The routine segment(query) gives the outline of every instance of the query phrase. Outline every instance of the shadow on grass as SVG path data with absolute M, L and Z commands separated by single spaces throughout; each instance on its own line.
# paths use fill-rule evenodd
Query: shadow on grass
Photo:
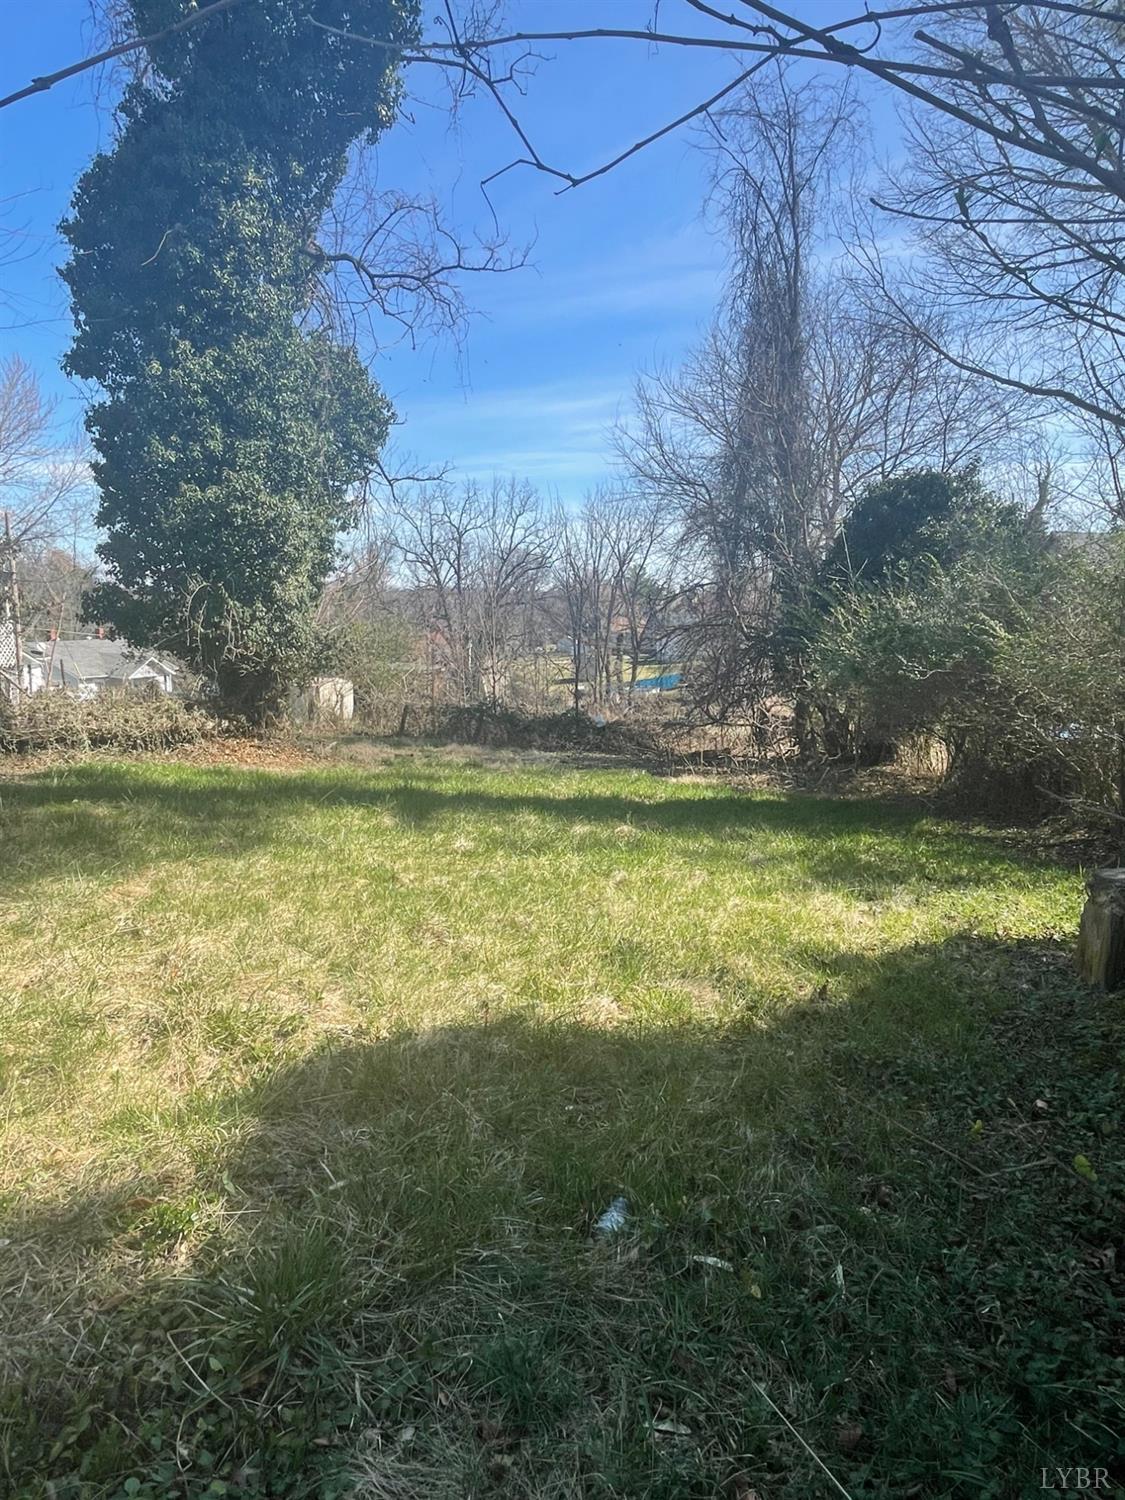
M 361 1497 L 565 1496 L 684 1500 L 752 1490 L 782 1500 L 833 1493 L 823 1473 L 765 1400 L 767 1393 L 853 1496 L 1001 1497 L 1035 1490 L 1040 1467 L 1109 1464 L 1116 1382 L 1112 1239 L 1122 1188 L 1112 1003 L 1077 988 L 1059 948 L 959 938 L 841 966 L 847 988 L 782 1013 L 771 1025 L 597 1030 L 529 1014 L 329 1047 L 212 1101 L 216 1137 L 231 1140 L 170 1203 L 142 1179 L 18 1226 L 13 1241 L 49 1258 L 64 1240 L 79 1267 L 117 1267 L 122 1304 L 73 1321 L 82 1329 L 6 1396 L 8 1473 L 16 1494 L 68 1496 L 206 1494 L 328 1495 L 343 1462 Z M 627 1227 L 608 1242 L 591 1233 L 595 1217 L 617 1193 L 630 1203 Z
M 630 791 L 570 791 L 575 774 L 598 778 L 602 772 L 569 773 L 560 795 L 529 789 L 525 774 L 479 772 L 494 785 L 510 775 L 510 787 L 490 791 L 454 784 L 456 766 L 436 770 L 400 763 L 370 774 L 352 770 L 280 773 L 166 765 L 87 762 L 71 767 L 35 773 L 0 785 L 0 834 L 6 845 L 0 888 L 16 888 L 61 875 L 123 877 L 135 869 L 191 858 L 238 858 L 294 834 L 293 815 L 346 808 L 393 818 L 400 827 L 428 834 L 467 816 L 476 817 L 496 836 L 518 854 L 530 849 L 524 816 L 542 820 L 546 839 L 565 828 L 701 842 L 721 859 L 753 861 L 767 881 L 771 871 L 800 871 L 801 881 L 878 900 L 908 882 L 947 890 L 976 885 L 1030 863 L 1007 855 L 998 839 L 949 824 L 942 827 L 921 807 L 870 799 L 841 800 L 804 793 L 748 794 L 732 787 L 681 788 L 639 772 L 627 772 Z M 755 838 L 776 842 L 772 853 L 756 849 Z M 537 769 L 536 782 L 550 774 Z

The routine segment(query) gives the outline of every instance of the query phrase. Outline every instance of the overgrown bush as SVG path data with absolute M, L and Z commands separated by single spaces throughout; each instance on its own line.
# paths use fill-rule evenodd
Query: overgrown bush
M 1053 557 L 1039 579 L 1039 587 L 1014 601 L 1005 628 L 998 634 L 987 693 L 968 698 L 960 711 L 963 741 L 957 773 L 961 779 L 1034 778 L 1037 788 L 1063 797 L 1085 813 L 1095 812 L 1116 823 L 1125 812 L 1125 535 L 1088 538 L 1083 546 Z
M 101 694 L 83 701 L 62 692 L 35 693 L 16 706 L 0 702 L 0 752 L 25 752 L 50 749 L 85 750 L 103 748 L 132 751 L 165 749 L 202 740 L 217 733 L 217 722 L 200 708 L 168 696 L 151 697 L 134 693 Z
M 912 575 L 933 565 L 948 569 L 960 560 L 994 553 L 998 548 L 1025 553 L 1028 540 L 1042 539 L 1042 532 L 1029 526 L 1016 506 L 1001 501 L 984 486 L 976 469 L 971 468 L 958 472 L 914 471 L 871 485 L 860 498 L 830 550 L 821 569 L 821 583 L 831 586 L 886 584 L 895 574 Z
M 382 724 L 390 713 L 397 719 L 411 683 L 411 668 L 416 658 L 416 640 L 408 622 L 388 612 L 371 619 L 349 620 L 324 632 L 316 665 L 318 671 L 347 678 L 353 683 L 355 716 L 365 724 Z
M 813 663 L 820 692 L 840 705 L 858 740 L 900 742 L 919 733 L 937 736 L 949 752 L 951 776 L 964 787 L 993 802 L 1024 803 L 1057 797 L 1115 823 L 1125 808 L 1125 537 L 1107 535 L 1086 539 L 1080 547 L 1042 549 L 1033 566 L 1010 551 L 983 549 L 950 565 L 895 573 L 875 587 L 841 590 L 815 643 Z
M 995 631 L 1009 600 L 1028 590 L 1042 568 L 1047 540 L 1039 520 L 990 494 L 974 468 L 958 472 L 916 471 L 872 485 L 860 498 L 821 565 L 814 591 L 788 622 L 789 649 L 803 662 L 797 706 L 808 717 L 810 730 L 802 738 L 802 747 L 872 765 L 885 758 L 905 739 L 935 732 L 949 699 L 986 671 Z
M 946 569 L 934 564 L 922 574 L 897 570 L 877 585 L 840 590 L 816 638 L 812 654 L 813 672 L 821 696 L 833 702 L 848 722 L 854 745 L 899 741 L 924 732 L 938 735 L 955 755 L 963 736 L 962 711 L 991 684 L 1009 599 L 1007 584 L 991 575 L 975 560 Z

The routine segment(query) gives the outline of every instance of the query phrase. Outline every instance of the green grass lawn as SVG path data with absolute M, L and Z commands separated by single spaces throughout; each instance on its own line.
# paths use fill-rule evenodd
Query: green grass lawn
M 434 752 L 275 769 L 95 759 L 0 778 L 0 1080 L 4 1126 L 0 1154 L 0 1493 L 24 1497 L 345 1496 L 377 1500 L 600 1497 L 1008 1497 L 1040 1493 L 1041 1469 L 1105 1466 L 1119 1485 L 1122 1374 L 1117 1263 L 1123 1173 L 1112 1002 L 1075 984 L 1068 963 L 1082 889 L 1075 873 L 1013 853 L 1001 840 L 892 803 L 747 793 L 722 784 L 515 760 L 487 765 Z M 620 1234 L 592 1233 L 595 1217 L 620 1193 L 630 1205 Z

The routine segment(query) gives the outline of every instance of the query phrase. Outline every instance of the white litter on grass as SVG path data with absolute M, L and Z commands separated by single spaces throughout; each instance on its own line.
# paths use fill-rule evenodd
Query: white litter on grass
M 659 1419 L 653 1421 L 651 1425 L 653 1432 L 658 1435 L 680 1437 L 690 1437 L 692 1433 L 690 1427 L 670 1419 Z
M 627 1222 L 629 1209 L 628 1200 L 621 1195 L 613 1199 L 609 1205 L 596 1221 L 594 1227 L 594 1232 L 601 1235 L 607 1235 L 619 1232 L 624 1228 Z
M 695 1254 L 690 1257 L 692 1262 L 709 1268 L 732 1272 L 734 1268 L 730 1262 L 715 1256 L 699 1254 Z

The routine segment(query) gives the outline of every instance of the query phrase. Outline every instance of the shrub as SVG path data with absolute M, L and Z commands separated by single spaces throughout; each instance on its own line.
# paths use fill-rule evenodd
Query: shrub
M 584 751 L 638 758 L 647 758 L 667 754 L 657 726 L 647 727 L 624 721 L 597 722 L 584 712 L 571 710 L 545 715 L 528 714 L 516 709 L 481 703 L 442 710 L 436 719 L 433 732 L 436 739 L 497 747 L 565 751 Z
M 920 471 L 891 478 L 868 488 L 859 500 L 830 551 L 821 570 L 821 582 L 829 587 L 858 582 L 867 586 L 886 582 L 896 573 L 908 575 L 933 563 L 947 569 L 963 558 L 995 551 L 998 546 L 1021 549 L 1034 537 L 1017 507 L 1000 501 L 984 487 L 975 469 L 955 473 Z
M 1041 586 L 1015 600 L 1007 623 L 997 640 L 987 692 L 968 699 L 960 710 L 964 739 L 960 777 L 1034 779 L 1037 787 L 1093 809 L 1115 822 L 1125 813 L 1125 535 L 1090 538 L 1083 548 L 1056 556 L 1040 578 Z
M 410 684 L 410 667 L 416 660 L 417 642 L 409 624 L 388 612 L 373 619 L 347 621 L 326 631 L 320 644 L 317 671 L 344 677 L 353 682 L 355 717 L 366 724 L 382 724 L 390 718 L 397 721 Z
M 879 586 L 841 591 L 814 645 L 813 662 L 818 686 L 855 724 L 856 739 L 900 742 L 917 733 L 937 735 L 949 751 L 951 776 L 963 786 L 994 801 L 1028 803 L 1053 794 L 1114 821 L 1125 811 L 1125 648 L 1121 645 L 1125 588 L 1125 537 L 1106 535 L 1075 550 L 1043 552 L 1033 566 L 1009 552 L 975 554 L 945 568 L 933 563 L 920 574 L 897 573 Z
M 106 748 L 129 751 L 158 750 L 198 741 L 217 733 L 217 722 L 201 708 L 168 696 L 150 697 L 132 693 L 105 693 L 83 701 L 64 693 L 52 691 L 34 694 L 17 706 L 0 702 L 0 752 L 26 752 L 50 749 L 84 750 Z

